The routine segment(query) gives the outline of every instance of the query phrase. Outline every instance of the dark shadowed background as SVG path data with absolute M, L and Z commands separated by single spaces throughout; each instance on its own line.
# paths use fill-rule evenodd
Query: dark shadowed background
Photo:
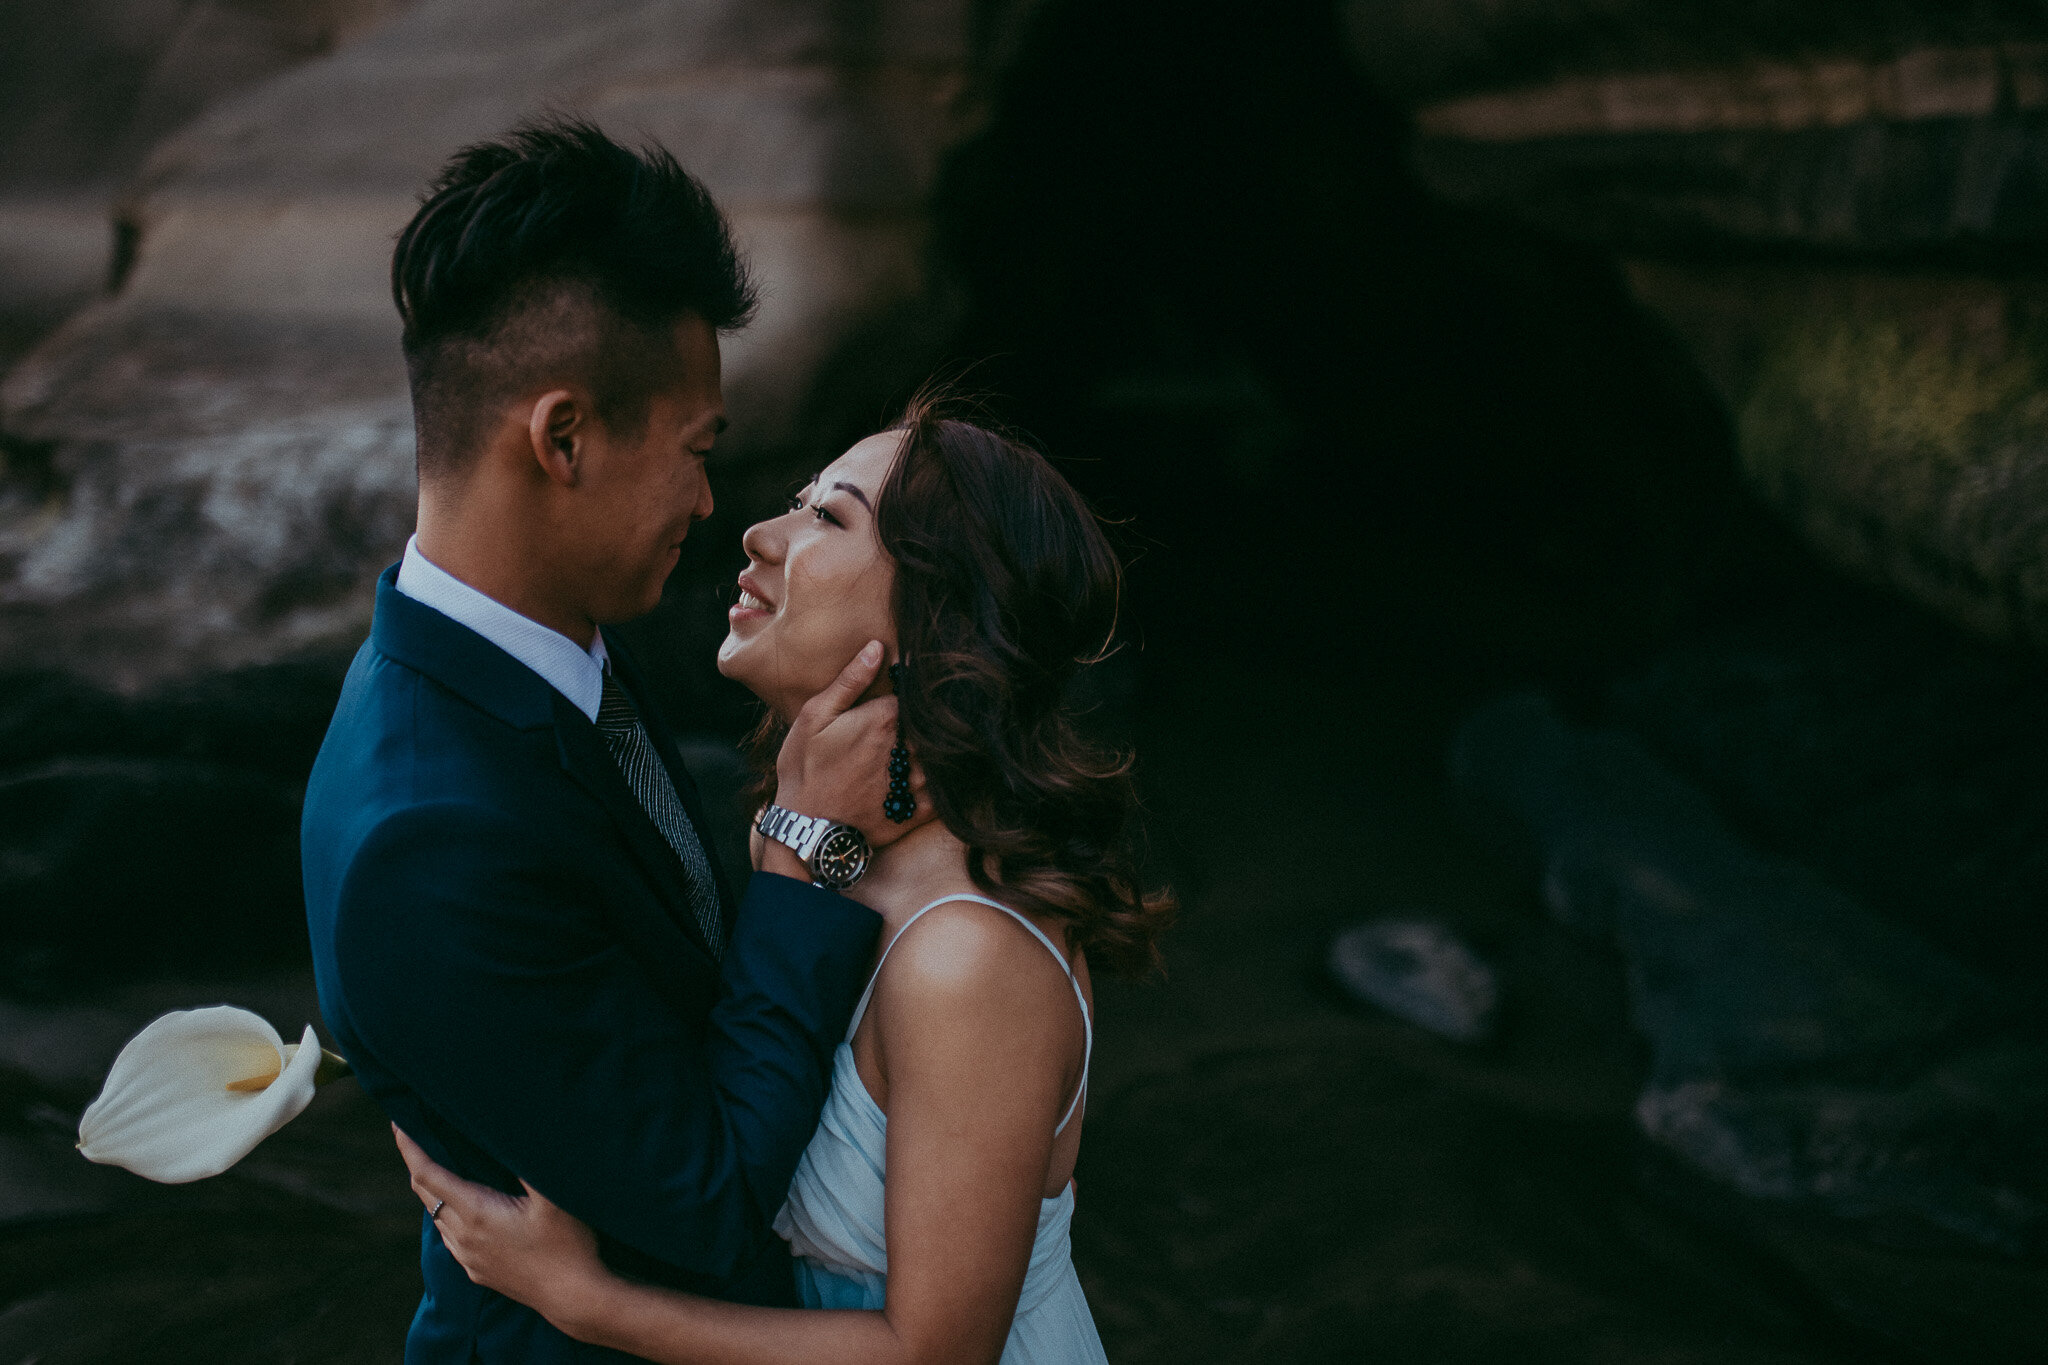
M 417 1294 L 417 1209 L 375 1109 L 344 1081 L 226 1177 L 161 1188 L 73 1153 L 76 1120 L 122 1041 L 162 1009 L 231 1000 L 294 1033 L 316 1017 L 297 888 L 297 801 L 375 581 L 411 530 L 411 431 L 383 265 L 418 187 L 447 152 L 546 104 L 665 142 L 725 203 L 766 287 L 762 320 L 731 345 L 718 514 L 695 532 L 660 613 L 630 628 L 661 665 L 701 779 L 729 791 L 750 705 L 710 668 L 743 527 L 933 372 L 964 373 L 1113 519 L 1131 565 L 1124 649 L 1089 680 L 1101 723 L 1138 746 L 1152 871 L 1186 899 L 1163 983 L 1105 986 L 1074 1251 L 1113 1361 L 2016 1362 L 2040 1359 L 2048 1325 L 2048 293 L 2048 6 L 2032 0 L 584 0 L 0 0 L 0 1225 L 0 1361 L 391 1361 Z

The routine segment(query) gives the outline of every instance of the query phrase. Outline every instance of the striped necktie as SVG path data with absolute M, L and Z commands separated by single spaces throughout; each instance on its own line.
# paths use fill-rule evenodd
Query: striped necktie
M 714 876 L 699 836 L 630 698 L 606 669 L 604 674 L 602 698 L 595 725 L 636 799 L 683 865 L 692 911 L 714 958 L 722 958 L 726 934 Z

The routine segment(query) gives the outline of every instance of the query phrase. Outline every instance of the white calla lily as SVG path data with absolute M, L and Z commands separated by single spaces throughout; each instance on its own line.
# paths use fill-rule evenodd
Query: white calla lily
M 78 1148 L 90 1161 L 117 1165 L 160 1183 L 183 1183 L 215 1175 L 229 1168 L 306 1107 L 320 1082 L 346 1072 L 346 1064 L 322 1051 L 310 1024 L 299 1043 L 287 1045 L 269 1022 L 249 1011 L 227 1005 L 168 1013 L 150 1024 L 121 1050 L 101 1092 L 81 1117 Z

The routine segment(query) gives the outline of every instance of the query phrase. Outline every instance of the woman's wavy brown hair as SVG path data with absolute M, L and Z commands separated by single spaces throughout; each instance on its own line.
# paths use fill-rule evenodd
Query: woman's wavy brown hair
M 1093 512 L 1038 451 L 986 427 L 944 415 L 940 397 L 921 394 L 895 425 L 906 440 L 874 504 L 878 536 L 897 568 L 893 608 L 904 667 L 898 686 L 901 727 L 941 820 L 966 846 L 974 885 L 1015 908 L 1065 922 L 1069 943 L 1103 968 L 1140 976 L 1160 967 L 1159 940 L 1178 908 L 1170 891 L 1142 889 L 1131 835 L 1136 806 L 1131 754 L 1093 743 L 1078 726 L 1073 684 L 1080 669 L 1104 658 L 1117 621 L 1122 569 Z M 754 765 L 770 785 L 784 729 L 769 716 L 752 740 Z

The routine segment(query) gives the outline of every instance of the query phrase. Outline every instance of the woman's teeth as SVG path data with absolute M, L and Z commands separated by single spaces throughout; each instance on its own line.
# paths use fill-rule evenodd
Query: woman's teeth
M 748 610 L 767 611 L 768 607 L 766 603 L 749 592 L 741 589 L 738 599 L 738 605 L 741 609 Z

